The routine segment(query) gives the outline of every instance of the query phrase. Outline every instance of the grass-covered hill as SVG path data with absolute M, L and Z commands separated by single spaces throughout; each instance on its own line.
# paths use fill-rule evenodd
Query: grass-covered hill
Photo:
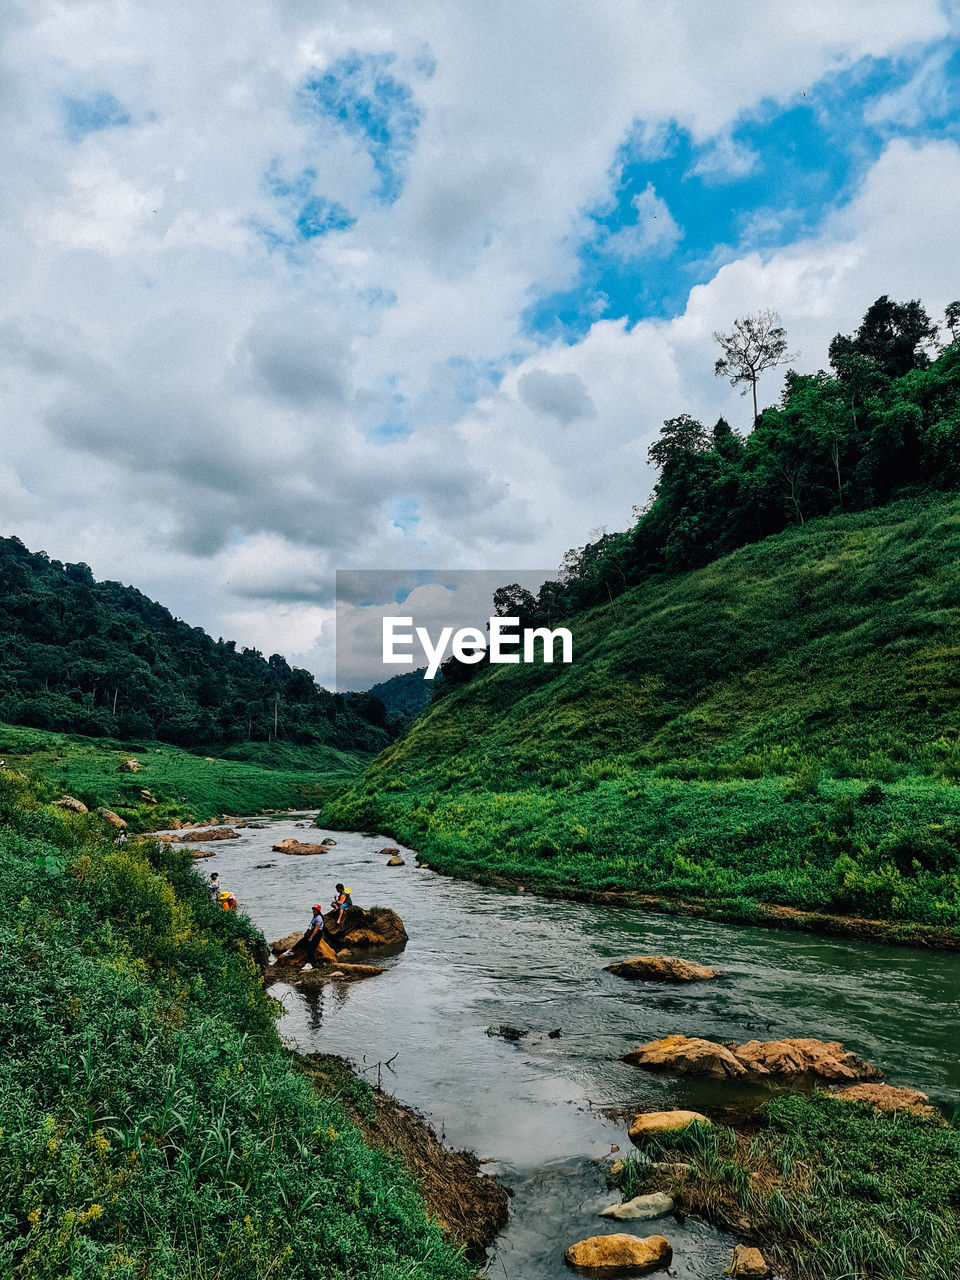
M 810 521 L 681 575 L 657 577 L 573 618 L 574 664 L 485 667 L 470 683 L 450 689 L 324 811 L 325 822 L 392 830 L 437 867 L 487 880 L 505 876 L 541 888 L 629 889 L 748 918 L 774 908 L 865 916 L 944 929 L 960 942 L 960 497 L 938 495 L 854 514 Z
M 122 739 L 154 739 L 218 754 L 235 743 L 276 741 L 298 745 L 325 744 L 342 750 L 378 750 L 390 740 L 382 705 L 369 698 L 348 706 L 343 698 L 317 686 L 309 671 L 290 667 L 281 655 L 264 656 L 254 649 L 242 649 L 173 617 L 168 610 L 133 588 L 114 582 L 97 582 L 85 564 L 65 564 L 29 550 L 16 538 L 0 538 L 0 721 L 51 730 Z
M 25 1280 L 253 1280 L 349 1280 L 467 1280 L 472 1270 L 427 1210 L 408 1171 L 390 1154 L 366 1143 L 347 1111 L 377 1120 L 370 1088 L 358 1080 L 341 1080 L 342 1099 L 313 1087 L 281 1044 L 274 1023 L 278 1008 L 264 992 L 254 958 L 266 945 L 242 914 L 216 911 L 187 852 L 146 840 L 114 844 L 114 830 L 97 818 L 51 806 L 52 787 L 22 780 L 7 768 L 0 777 L 0 1275 Z
M 244 814 L 293 807 L 316 807 L 330 790 L 357 774 L 371 757 L 366 753 L 340 751 L 333 747 L 246 743 L 226 748 L 223 757 L 203 757 L 165 743 L 143 741 L 133 744 L 0 724 L 0 756 L 7 768 L 45 782 L 57 796 L 70 795 L 92 809 L 107 807 L 122 817 L 133 831 L 161 830 L 177 821 L 200 822 L 226 814 Z M 140 767 L 134 772 L 127 771 L 133 761 Z

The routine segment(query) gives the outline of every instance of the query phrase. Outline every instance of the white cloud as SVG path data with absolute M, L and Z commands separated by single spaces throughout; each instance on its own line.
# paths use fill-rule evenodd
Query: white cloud
M 99 575 L 133 581 L 190 620 L 268 650 L 314 651 L 336 565 L 551 563 L 598 524 L 622 525 L 652 479 L 643 457 L 660 418 L 685 410 L 737 420 L 743 403 L 712 379 L 711 332 L 740 311 L 776 305 L 808 362 L 881 291 L 939 302 L 954 240 L 957 154 L 950 144 L 889 148 L 851 204 L 816 241 L 728 265 L 693 295 L 682 317 L 634 326 L 599 320 L 579 343 L 537 348 L 521 319 L 535 292 L 570 285 L 586 228 L 583 211 L 604 199 L 619 146 L 638 127 L 652 139 L 673 118 L 719 159 L 735 117 L 763 100 L 786 100 L 830 70 L 912 50 L 946 34 L 946 19 L 934 0 L 810 4 L 781 11 L 755 0 L 724 10 L 706 2 L 616 3 L 442 3 L 403 7 L 374 0 L 309 7 L 268 1 L 243 11 L 221 0 L 198 7 L 91 2 L 7 10 L 6 96 L 0 107 L 0 163 L 7 179 L 0 223 L 0 408 L 8 430 L 0 486 L 5 529 L 60 558 L 85 558 Z M 335 121 L 297 108 L 297 89 L 308 70 L 329 69 L 352 51 L 396 55 L 390 73 L 409 86 L 421 115 L 401 194 L 391 205 L 377 200 L 372 155 Z M 609 241 L 624 259 L 662 249 L 679 230 L 651 187 L 639 199 L 637 225 Z M 109 92 L 133 121 L 69 140 L 63 102 Z M 356 222 L 349 228 L 295 244 L 294 221 L 308 195 L 339 203 Z M 416 504 L 420 519 L 405 533 L 394 521 L 398 503 Z
M 682 231 L 674 219 L 665 201 L 657 196 L 652 184 L 648 183 L 644 191 L 633 198 L 631 203 L 637 214 L 637 222 L 623 227 L 603 240 L 602 250 L 623 262 L 637 261 L 651 255 L 663 255 L 671 251 L 682 236 Z

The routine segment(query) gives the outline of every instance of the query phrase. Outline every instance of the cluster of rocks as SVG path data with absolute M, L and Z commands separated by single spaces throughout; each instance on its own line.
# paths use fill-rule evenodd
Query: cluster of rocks
M 401 855 L 399 848 L 395 847 L 384 847 L 379 851 L 380 855 L 388 857 L 387 866 L 405 866 L 405 861 Z
M 925 1095 L 915 1090 L 883 1084 L 880 1070 L 848 1051 L 841 1042 L 798 1037 L 742 1043 L 713 1041 L 705 1038 L 670 1035 L 640 1046 L 624 1056 L 622 1060 L 648 1070 L 715 1079 L 775 1080 L 801 1087 L 813 1082 L 832 1085 L 832 1096 L 849 1102 L 871 1105 L 876 1111 L 905 1110 L 927 1116 L 937 1114 Z M 620 1233 L 584 1239 L 566 1250 L 564 1260 L 576 1272 L 592 1276 L 635 1275 L 668 1267 L 673 1257 L 670 1243 L 662 1234 L 643 1237 Z M 709 980 L 724 976 L 715 968 L 674 957 L 638 956 L 607 965 L 608 971 L 628 980 L 675 984 Z M 693 1125 L 710 1126 L 710 1117 L 693 1110 L 640 1112 L 629 1123 L 630 1140 L 639 1147 L 652 1135 L 681 1130 Z M 675 1198 L 660 1189 L 603 1208 L 599 1216 L 623 1222 L 651 1220 L 675 1212 Z M 724 1274 L 737 1277 L 765 1277 L 771 1274 L 769 1264 L 758 1248 L 737 1244 Z M 673 1179 L 682 1178 L 692 1166 L 651 1162 L 650 1173 L 663 1172 Z M 618 1177 L 625 1165 L 619 1159 L 610 1167 L 611 1176 Z
M 734 1078 L 763 1079 L 767 1078 L 794 1079 L 807 1078 L 830 1082 L 881 1081 L 883 1075 L 876 1067 L 864 1062 L 838 1042 L 825 1042 L 809 1038 L 792 1038 L 769 1041 L 752 1040 L 744 1044 L 714 1042 L 704 1038 L 670 1035 L 659 1040 L 647 1043 L 623 1056 L 623 1061 L 650 1070 L 717 1079 Z

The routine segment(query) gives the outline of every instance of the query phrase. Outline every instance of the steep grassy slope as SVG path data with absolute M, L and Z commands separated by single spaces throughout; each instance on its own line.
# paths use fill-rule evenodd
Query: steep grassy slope
M 522 877 L 529 885 L 629 889 L 700 899 L 712 909 L 748 916 L 758 901 L 821 912 L 858 913 L 956 930 L 960 922 L 960 680 L 960 499 L 942 497 L 807 523 L 684 575 L 654 580 L 574 619 L 574 664 L 488 668 L 467 686 L 453 689 L 324 811 L 325 822 L 390 829 L 439 867 L 481 878 Z
M 60 794 L 72 795 L 92 809 L 104 805 L 123 817 L 133 831 L 160 830 L 174 818 L 198 822 L 221 814 L 252 813 L 268 808 L 311 807 L 318 805 L 333 786 L 344 783 L 370 760 L 369 754 L 341 751 L 331 747 L 249 743 L 226 749 L 228 758 L 204 758 L 165 743 L 140 742 L 129 744 L 0 724 L 0 756 L 8 767 L 45 780 Z M 142 766 L 137 773 L 120 772 L 121 764 L 132 758 Z M 141 792 L 147 790 L 157 803 L 143 800 Z
M 253 958 L 265 945 L 242 914 L 216 912 L 186 852 L 150 841 L 114 845 L 113 831 L 92 815 L 76 815 L 42 802 L 50 793 L 5 771 L 0 776 L 0 1275 L 24 1280 L 252 1280 L 348 1280 L 467 1280 L 471 1270 L 426 1211 L 407 1171 L 386 1152 L 369 1148 L 336 1097 L 319 1093 L 297 1069 L 275 1032 L 276 1007 L 264 993 Z M 374 1115 L 371 1091 L 361 1081 L 348 1082 L 350 1108 Z

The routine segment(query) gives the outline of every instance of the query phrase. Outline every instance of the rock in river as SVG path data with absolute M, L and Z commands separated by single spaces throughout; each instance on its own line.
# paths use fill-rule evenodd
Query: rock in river
M 636 1274 L 655 1270 L 668 1266 L 672 1258 L 672 1249 L 666 1238 L 656 1235 L 643 1238 L 623 1233 L 590 1237 L 571 1246 L 565 1251 L 564 1260 L 570 1267 L 594 1275 Z
M 769 1273 L 769 1267 L 761 1252 L 755 1248 L 739 1244 L 734 1247 L 731 1262 L 727 1274 L 736 1277 L 767 1277 Z
M 882 1072 L 846 1050 L 840 1042 L 827 1042 L 806 1038 L 792 1038 L 765 1042 L 751 1041 L 734 1049 L 736 1056 L 753 1076 L 797 1077 L 808 1076 L 833 1082 L 882 1081 Z
M 398 866 L 404 866 L 405 862 L 403 858 L 398 855 L 395 855 L 390 857 L 386 864 L 386 865 L 391 867 Z
M 600 1212 L 600 1216 L 623 1220 L 649 1220 L 671 1213 L 675 1207 L 675 1201 L 664 1192 L 654 1192 L 639 1195 L 630 1200 L 609 1206 Z
M 651 1070 L 703 1076 L 716 1079 L 733 1077 L 795 1079 L 814 1078 L 831 1082 L 854 1082 L 864 1080 L 882 1080 L 882 1072 L 846 1050 L 841 1043 L 799 1038 L 762 1042 L 754 1040 L 741 1045 L 723 1044 L 704 1039 L 672 1035 L 639 1047 L 624 1056 L 623 1061 Z
M 629 1137 L 637 1145 L 646 1135 L 685 1129 L 691 1124 L 711 1124 L 710 1120 L 700 1113 L 688 1110 L 673 1110 L 675 1111 L 642 1113 L 635 1116 L 629 1127 Z
M 228 827 L 213 827 L 205 830 L 193 829 L 178 832 L 176 839 L 180 841 L 195 842 L 205 842 L 229 839 L 240 839 L 239 833 Z
M 307 855 L 323 854 L 328 852 L 328 848 L 324 844 L 303 843 L 294 838 L 285 838 L 272 846 L 273 851 L 280 852 L 286 854 L 306 856 Z
M 651 956 L 638 956 L 606 966 L 607 971 L 633 981 L 639 980 L 666 983 L 683 983 L 716 978 L 723 975 L 719 971 L 709 966 L 699 964 L 676 957 Z
M 747 1074 L 746 1068 L 726 1046 L 706 1039 L 685 1037 L 680 1035 L 671 1035 L 660 1040 L 648 1043 L 623 1056 L 623 1061 L 652 1070 L 667 1071 L 678 1074 L 693 1074 L 718 1079 L 743 1076 Z

